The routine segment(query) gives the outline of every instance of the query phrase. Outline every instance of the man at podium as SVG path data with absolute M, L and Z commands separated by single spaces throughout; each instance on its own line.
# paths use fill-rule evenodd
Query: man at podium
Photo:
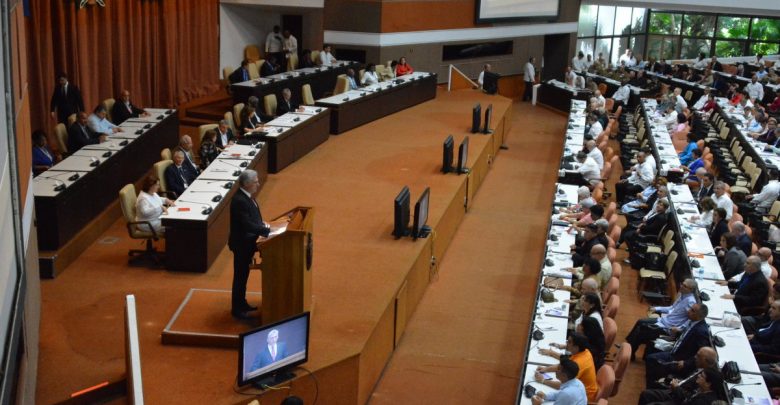
M 234 271 L 232 289 L 231 313 L 233 317 L 240 319 L 250 319 L 248 312 L 258 309 L 246 302 L 246 285 L 248 280 L 250 264 L 257 248 L 256 243 L 259 236 L 267 237 L 271 230 L 270 225 L 264 222 L 257 203 L 255 197 L 260 185 L 256 171 L 249 169 L 242 172 L 238 178 L 240 188 L 232 197 L 230 209 L 230 228 L 228 245 L 230 250 L 234 253 Z

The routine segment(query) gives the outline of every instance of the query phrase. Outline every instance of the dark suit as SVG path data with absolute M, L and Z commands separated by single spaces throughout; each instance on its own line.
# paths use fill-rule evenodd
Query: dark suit
M 647 386 L 651 386 L 654 381 L 673 373 L 680 372 L 669 362 L 683 361 L 694 358 L 697 351 L 704 346 L 709 345 L 710 335 L 709 327 L 705 320 L 697 322 L 684 331 L 674 344 L 672 350 L 665 352 L 656 352 L 646 356 L 646 378 Z
M 232 198 L 230 208 L 230 231 L 228 245 L 230 249 L 234 254 L 234 271 L 232 289 L 232 310 L 233 314 L 245 311 L 248 307 L 246 300 L 246 285 L 249 275 L 249 266 L 257 248 L 256 241 L 259 236 L 267 237 L 271 229 L 263 222 L 259 207 L 253 199 L 246 195 L 243 190 L 239 189 Z
M 273 75 L 277 73 L 277 71 L 276 66 L 275 66 L 269 62 L 271 61 L 266 60 L 262 65 L 260 71 L 260 73 L 261 77 L 265 77 Z
M 240 67 L 235 70 L 229 75 L 228 79 L 230 84 L 242 82 L 250 80 L 249 71 L 244 68 Z
M 78 122 L 74 122 L 68 130 L 68 153 L 73 154 L 84 146 L 99 143 L 99 135 L 95 133 L 87 126 L 81 126 Z
M 740 315 L 745 308 L 762 306 L 767 303 L 767 298 L 769 291 L 767 279 L 760 270 L 752 274 L 744 274 L 740 282 L 729 282 L 729 289 L 737 288 L 734 294 L 734 303 Z
M 720 241 L 721 237 L 724 233 L 728 232 L 728 220 L 723 219 L 716 224 L 713 224 L 709 234 L 710 234 L 710 240 L 713 247 L 720 246 Z
M 178 146 L 174 149 L 173 154 L 177 151 L 182 151 L 185 157 L 184 161 L 182 165 L 187 183 L 192 183 L 196 179 L 199 174 L 198 166 L 190 159 L 190 155 L 180 146 Z
M 665 212 L 656 215 L 647 220 L 643 226 L 639 228 L 639 235 L 644 236 L 657 236 L 666 225 L 668 220 L 668 214 Z
M 168 167 L 167 167 L 164 173 L 165 181 L 166 181 L 167 191 L 175 193 L 176 197 L 180 196 L 188 186 L 190 182 L 186 180 L 186 175 L 183 167 L 178 167 L 174 164 L 172 164 Z
M 50 111 L 57 111 L 58 119 L 58 123 L 66 123 L 67 119 L 70 115 L 78 112 L 85 111 L 84 104 L 80 91 L 77 86 L 71 83 L 67 83 L 67 93 L 64 94 L 63 87 L 58 85 L 55 89 L 50 102 Z
M 577 245 L 573 254 L 572 259 L 574 267 L 579 267 L 583 265 L 585 258 L 589 257 L 592 247 L 598 244 L 605 246 L 609 246 L 608 241 L 605 235 L 601 234 L 589 240 L 583 240 L 583 242 Z
M 281 360 L 288 356 L 286 349 L 286 344 L 283 342 L 276 342 L 276 355 L 273 359 L 267 344 L 263 346 L 263 350 L 257 354 L 251 366 L 250 370 L 256 370 Z
M 696 194 L 695 197 L 697 201 L 701 201 L 704 197 L 711 196 L 713 192 L 713 185 L 710 185 L 710 187 L 706 187 L 702 186 L 700 188 Z
M 747 234 L 743 234 L 738 237 L 736 242 L 736 246 L 745 253 L 746 256 L 750 256 L 752 252 L 752 240 Z
M 112 108 L 111 115 L 114 125 L 120 125 L 125 121 L 130 118 L 136 118 L 146 111 L 137 107 L 130 103 L 129 107 L 121 100 L 115 102 Z
M 768 324 L 766 324 L 759 328 L 757 330 L 750 342 L 753 353 L 766 353 L 775 355 L 780 354 L 780 321 L 773 321 Z
M 289 112 L 293 112 L 297 110 L 299 106 L 291 100 L 288 102 L 282 98 L 277 104 L 276 115 L 279 116 L 283 115 Z
M 216 140 L 216 144 L 218 148 L 223 149 L 232 141 L 235 141 L 235 136 L 230 128 L 226 128 L 226 133 L 227 143 L 223 143 L 222 138 L 222 136 L 219 130 L 219 128 L 216 129 L 217 135 Z

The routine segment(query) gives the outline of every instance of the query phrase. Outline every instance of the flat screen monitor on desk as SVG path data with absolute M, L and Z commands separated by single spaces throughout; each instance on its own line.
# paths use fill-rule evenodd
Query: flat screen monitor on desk
M 483 89 L 486 93 L 491 94 L 496 94 L 498 89 L 498 82 L 500 75 L 496 73 L 492 72 L 484 72 L 483 81 Z
M 442 172 L 446 174 L 452 171 L 453 160 L 454 146 L 454 140 L 452 135 L 449 135 L 445 140 L 443 144 Z
M 465 137 L 459 147 L 458 157 L 457 172 L 459 174 L 465 174 L 469 172 L 468 168 L 466 167 L 468 155 L 468 150 L 469 138 Z
M 253 384 L 259 388 L 264 389 L 278 385 L 296 376 L 292 371 L 295 367 L 306 362 L 308 358 L 309 336 L 310 312 L 304 313 L 240 334 L 239 339 L 238 378 L 238 386 Z
M 412 239 L 423 238 L 427 237 L 431 230 L 426 224 L 428 216 L 430 189 L 428 186 L 422 194 L 415 205 L 413 226 L 412 231 Z
M 488 134 L 492 133 L 492 130 L 490 129 L 492 116 L 493 107 L 491 103 L 485 111 L 485 113 L 484 126 L 482 131 L 484 134 Z
M 480 131 L 481 117 L 481 106 L 478 102 L 474 107 L 472 113 L 472 125 L 471 132 L 473 133 L 477 133 Z
M 408 226 L 410 213 L 410 193 L 408 187 L 404 186 L 394 201 L 394 224 L 393 235 L 397 240 L 409 234 Z

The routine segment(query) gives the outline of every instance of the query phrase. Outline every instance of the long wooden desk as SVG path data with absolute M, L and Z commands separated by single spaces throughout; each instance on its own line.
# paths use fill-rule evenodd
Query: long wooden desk
M 300 112 L 288 113 L 269 122 L 264 127 L 266 133 L 259 138 L 267 144 L 268 154 L 268 173 L 277 173 L 307 154 L 329 138 L 330 110 L 323 107 L 304 106 Z
M 301 104 L 301 87 L 305 84 L 310 84 L 314 99 L 318 99 L 333 91 L 338 76 L 345 73 L 350 67 L 357 73 L 360 68 L 360 63 L 341 60 L 336 67 L 303 68 L 262 78 L 254 79 L 249 81 L 232 84 L 231 91 L 235 103 L 244 103 L 251 96 L 257 96 L 261 101 L 265 95 L 274 94 L 281 100 L 283 88 L 291 89 L 293 101 Z
M 161 149 L 177 145 L 179 121 L 175 110 L 165 115 L 165 110 L 146 109 L 153 115 L 146 119 L 131 119 L 121 125 L 125 132 L 109 135 L 110 141 L 100 144 L 86 146 L 36 178 L 33 184 L 38 231 L 38 249 L 43 250 L 56 250 L 61 247 L 113 202 L 117 200 L 118 192 L 124 185 L 135 182 L 146 173 L 153 164 L 158 161 Z
M 330 133 L 338 134 L 404 109 L 432 99 L 436 97 L 437 74 L 416 72 L 414 74 L 403 76 L 391 82 L 385 82 L 340 94 L 323 99 L 317 100 L 316 105 L 331 108 L 330 123 Z
M 228 148 L 177 198 L 175 206 L 169 208 L 168 214 L 161 217 L 166 234 L 166 268 L 173 271 L 206 272 L 227 243 L 230 217 L 229 213 L 230 201 L 233 195 L 239 188 L 237 180 L 239 172 L 248 169 L 256 170 L 262 187 L 267 177 L 267 149 L 262 142 L 255 145 L 233 145 Z M 214 201 L 218 195 L 218 201 Z
M 569 112 L 572 100 L 582 100 L 586 101 L 591 97 L 592 93 L 583 89 L 579 89 L 569 86 L 562 82 L 553 79 L 543 83 L 542 84 L 538 94 L 538 102 L 554 108 L 563 112 Z

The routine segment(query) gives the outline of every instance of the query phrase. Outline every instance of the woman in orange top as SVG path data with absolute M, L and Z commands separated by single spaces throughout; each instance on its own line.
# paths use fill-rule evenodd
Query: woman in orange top
M 413 68 L 409 65 L 407 64 L 406 59 L 405 57 L 401 57 L 399 60 L 398 64 L 396 66 L 396 76 L 400 76 L 413 73 L 414 72 Z
M 589 401 L 595 401 L 599 388 L 596 376 L 596 369 L 592 355 L 588 348 L 588 338 L 581 334 L 576 333 L 568 335 L 566 351 L 571 354 L 569 358 L 579 365 L 579 372 L 577 377 L 585 387 L 587 395 Z M 539 383 L 555 389 L 559 389 L 561 384 L 559 380 L 545 379 L 542 373 L 553 372 L 557 369 L 558 365 L 551 366 L 543 366 L 537 367 L 534 378 Z M 549 349 L 539 349 L 539 353 L 556 358 L 560 358 L 561 354 Z

